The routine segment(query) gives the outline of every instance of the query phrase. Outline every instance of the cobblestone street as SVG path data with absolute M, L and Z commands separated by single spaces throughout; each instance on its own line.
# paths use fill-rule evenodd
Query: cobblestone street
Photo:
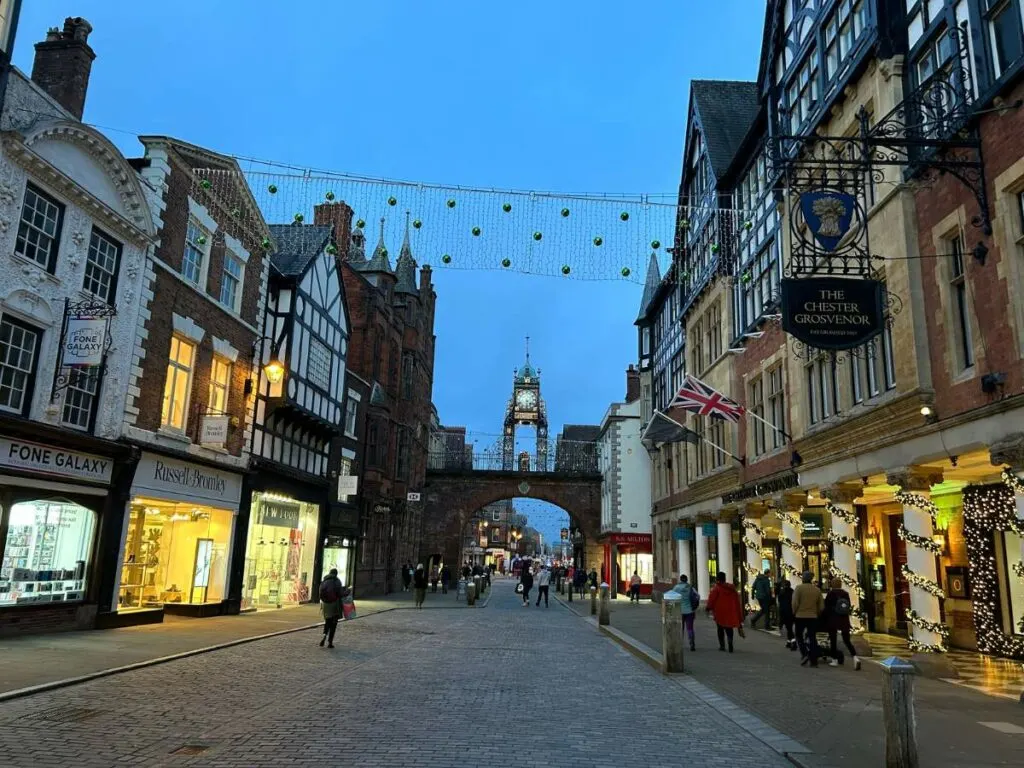
M 278 766 L 282 765 L 439 766 L 483 766 L 513 762 L 518 766 L 618 766 L 637 759 L 650 766 L 713 765 L 726 758 L 731 766 L 784 766 L 786 761 L 762 742 L 729 724 L 673 681 L 657 674 L 552 601 L 550 608 L 522 608 L 510 582 L 499 582 L 487 609 L 463 611 L 392 611 L 341 626 L 335 651 L 318 648 L 316 632 L 298 632 L 162 664 L 7 702 L 0 709 L 0 764 L 20 768 L 55 766 Z

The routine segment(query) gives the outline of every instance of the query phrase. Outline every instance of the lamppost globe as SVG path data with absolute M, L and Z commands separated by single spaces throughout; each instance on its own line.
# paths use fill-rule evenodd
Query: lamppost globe
M 264 367 L 264 372 L 269 382 L 273 384 L 281 383 L 286 370 L 284 365 L 278 358 L 272 358 Z

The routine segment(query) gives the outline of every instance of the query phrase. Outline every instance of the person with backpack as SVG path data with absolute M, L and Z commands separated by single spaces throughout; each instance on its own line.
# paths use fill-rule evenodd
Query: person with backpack
M 770 611 L 772 604 L 772 590 L 770 576 L 770 572 L 767 568 L 763 573 L 758 574 L 754 580 L 752 586 L 752 593 L 758 604 L 759 609 L 752 618 L 750 622 L 751 628 L 755 628 L 758 621 L 763 617 L 765 620 L 765 631 L 772 631 Z
M 682 622 L 688 638 L 690 651 L 695 651 L 694 619 L 700 602 L 698 590 L 689 583 L 687 575 L 683 574 L 679 578 L 679 582 L 673 587 L 673 591 L 679 594 L 681 598 L 680 607 Z
M 824 619 L 830 642 L 830 653 L 829 666 L 836 666 L 844 663 L 844 656 L 838 649 L 837 636 L 841 635 L 844 645 L 852 657 L 855 670 L 861 670 L 861 662 L 851 641 L 851 623 L 852 603 L 849 593 L 842 588 L 842 582 L 840 578 L 833 578 L 830 585 L 830 589 L 824 599 Z
M 427 574 L 423 564 L 418 564 L 414 574 L 413 581 L 416 608 L 422 608 L 425 598 L 428 583 Z
M 777 599 L 779 622 L 786 632 L 786 647 L 794 652 L 798 647 L 794 628 L 795 622 L 793 610 L 793 599 L 794 591 L 789 580 L 782 579 L 777 588 Z
M 344 588 L 339 578 L 337 569 L 333 568 L 329 572 L 328 577 L 323 580 L 320 586 L 319 595 L 321 606 L 321 612 L 324 618 L 324 625 L 322 637 L 318 646 L 323 647 L 326 643 L 328 648 L 334 648 L 333 642 L 339 621 L 343 614 L 342 600 Z

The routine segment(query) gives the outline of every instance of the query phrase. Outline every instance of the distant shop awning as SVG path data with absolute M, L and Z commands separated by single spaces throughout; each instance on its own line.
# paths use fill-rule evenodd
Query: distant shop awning
M 641 438 L 645 447 L 652 448 L 659 444 L 686 442 L 699 445 L 701 438 L 697 433 L 659 411 L 655 411 Z

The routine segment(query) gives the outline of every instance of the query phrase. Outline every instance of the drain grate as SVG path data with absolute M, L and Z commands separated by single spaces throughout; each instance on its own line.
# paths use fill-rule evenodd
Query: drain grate
M 171 752 L 172 755 L 188 756 L 199 755 L 210 749 L 210 747 L 205 745 L 185 745 L 176 749 Z
M 101 711 L 97 709 L 85 708 L 65 707 L 64 706 L 47 709 L 29 716 L 34 722 L 66 723 L 81 722 L 97 716 Z

